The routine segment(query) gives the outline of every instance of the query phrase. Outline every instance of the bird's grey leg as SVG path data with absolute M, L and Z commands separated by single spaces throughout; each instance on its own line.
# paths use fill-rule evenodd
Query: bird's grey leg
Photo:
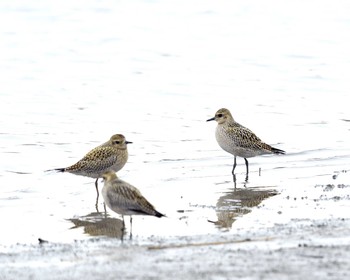
M 248 175 L 249 171 L 248 164 L 248 160 L 245 158 L 244 158 L 246 166 L 246 175 Z
M 248 182 L 249 176 L 247 172 L 245 179 L 244 186 L 245 188 L 246 186 L 246 185 Z
M 121 235 L 121 241 L 123 244 L 124 239 L 125 227 L 124 217 L 122 214 L 122 220 Z
M 104 211 L 105 217 L 106 219 L 107 217 L 106 204 L 104 203 L 103 202 L 104 207 Z
M 96 212 L 99 213 L 98 204 L 98 196 L 96 199 L 95 206 Z
M 236 156 L 234 156 L 234 162 L 233 166 L 232 173 L 234 176 L 234 171 L 236 167 L 237 163 L 236 165 Z
M 234 187 L 236 190 L 236 176 L 234 173 L 233 176 Z
M 234 156 L 234 162 L 232 172 L 233 177 L 233 181 L 236 188 L 236 177 L 234 173 L 234 171 L 236 167 L 237 163 L 236 162 L 236 156 Z
M 131 241 L 132 237 L 132 216 L 130 216 L 130 234 L 129 238 Z
M 95 184 L 97 195 L 97 199 L 99 197 L 98 184 L 98 177 L 95 182 Z
M 99 195 L 98 188 L 98 177 L 95 182 L 95 185 L 97 193 L 96 202 L 95 207 L 97 212 L 99 213 L 98 206 Z
M 246 170 L 246 174 L 245 183 L 249 182 L 248 181 L 249 174 L 248 161 L 245 157 L 244 160 L 245 158 Z

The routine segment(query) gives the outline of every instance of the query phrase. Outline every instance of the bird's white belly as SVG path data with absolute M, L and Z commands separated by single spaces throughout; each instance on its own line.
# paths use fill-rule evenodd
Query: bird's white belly
M 253 157 L 257 155 L 255 150 L 244 147 L 239 147 L 241 146 L 236 145 L 234 135 L 231 135 L 226 132 L 222 127 L 218 126 L 217 125 L 216 132 L 216 139 L 220 147 L 227 152 L 235 156 L 237 156 L 247 158 Z

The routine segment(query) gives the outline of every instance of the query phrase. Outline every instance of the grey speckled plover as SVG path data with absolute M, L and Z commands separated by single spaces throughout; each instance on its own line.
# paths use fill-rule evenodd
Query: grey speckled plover
M 217 111 L 214 117 L 207 120 L 207 121 L 211 121 L 215 120 L 218 124 L 217 124 L 215 136 L 218 143 L 221 148 L 234 156 L 234 162 L 232 171 L 233 177 L 236 164 L 236 157 L 243 157 L 245 161 L 246 166 L 246 170 L 247 176 L 249 171 L 247 158 L 253 157 L 266 154 L 285 154 L 285 151 L 275 148 L 261 141 L 252 131 L 236 122 L 228 109 L 222 108 Z
M 102 177 L 105 172 L 110 171 L 117 172 L 123 168 L 126 163 L 128 159 L 128 154 L 127 145 L 133 142 L 126 141 L 125 137 L 121 134 L 114 134 L 108 141 L 93 149 L 89 152 L 80 160 L 76 163 L 68 167 L 64 168 L 60 168 L 49 170 L 50 171 L 66 172 L 87 177 L 96 178 L 95 184 L 97 193 L 97 195 L 99 194 L 98 189 L 98 179 Z
M 114 172 L 110 171 L 103 174 L 104 184 L 102 191 L 102 195 L 104 199 L 105 204 L 113 211 L 123 216 L 123 222 L 124 220 L 124 215 L 130 215 L 130 224 L 132 227 L 132 215 L 145 215 L 154 216 L 159 218 L 165 216 L 156 210 L 152 204 L 143 196 L 137 188 L 126 182 L 118 178 Z

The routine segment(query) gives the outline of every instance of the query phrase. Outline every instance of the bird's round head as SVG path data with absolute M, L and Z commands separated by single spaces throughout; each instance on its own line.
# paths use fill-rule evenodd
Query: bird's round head
M 127 144 L 131 144 L 133 142 L 126 141 L 124 135 L 120 134 L 114 134 L 110 139 L 110 144 L 113 146 L 118 147 L 116 148 L 126 149 Z
M 218 124 L 223 124 L 229 121 L 232 121 L 233 119 L 233 118 L 229 110 L 225 108 L 221 108 L 216 112 L 215 117 L 212 118 L 207 120 L 208 121 L 212 121 L 214 120 L 218 122 Z
M 102 176 L 103 179 L 106 183 L 106 181 L 110 181 L 116 178 L 117 178 L 117 176 L 115 172 L 111 171 L 109 171 L 105 172 Z

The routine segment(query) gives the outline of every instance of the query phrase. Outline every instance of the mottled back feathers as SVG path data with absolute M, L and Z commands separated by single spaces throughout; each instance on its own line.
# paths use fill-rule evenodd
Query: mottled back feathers
M 236 156 L 247 158 L 265 154 L 274 153 L 284 153 L 284 151 L 274 148 L 267 144 L 261 141 L 261 139 L 254 134 L 251 130 L 241 125 L 235 121 L 228 109 L 223 108 L 218 110 L 213 118 L 206 120 L 209 121 L 215 120 L 218 124 L 216 130 L 216 137 L 217 141 L 221 148 L 230 153 Z
M 68 172 L 77 175 L 85 176 L 94 178 L 98 178 L 102 177 L 102 174 L 108 171 L 112 171 L 117 172 L 123 168 L 127 161 L 128 157 L 127 144 L 132 143 L 127 141 L 123 135 L 119 134 L 114 134 L 108 141 L 93 149 L 89 152 L 80 160 L 76 163 L 66 168 L 62 168 L 54 169 L 55 171 L 64 172 Z
M 155 210 L 154 206 L 149 202 L 146 199 L 140 192 L 138 189 L 126 182 L 118 178 L 115 173 L 111 172 L 107 172 L 102 176 L 105 182 L 102 190 L 102 194 L 104 198 L 105 202 L 110 209 L 122 215 L 149 215 L 159 217 L 165 216 L 164 215 Z

